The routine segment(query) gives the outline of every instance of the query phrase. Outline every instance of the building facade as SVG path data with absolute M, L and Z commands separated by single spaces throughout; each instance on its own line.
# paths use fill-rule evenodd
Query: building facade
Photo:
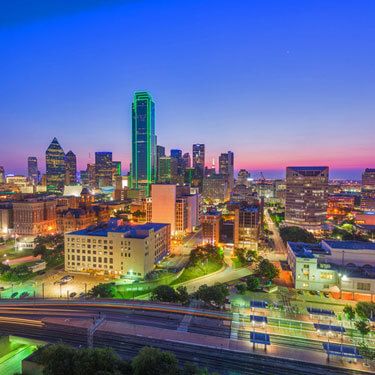
M 286 174 L 286 195 L 285 218 L 285 224 L 292 226 L 299 226 L 306 229 L 319 230 L 326 219 L 328 195 L 328 189 L 329 167 L 287 167 Z
M 56 138 L 54 138 L 45 153 L 46 159 L 46 182 L 48 191 L 62 191 L 65 181 L 65 155 L 64 151 Z
M 38 164 L 37 157 L 31 156 L 29 156 L 27 161 L 28 167 L 28 177 L 30 181 L 31 182 L 35 185 L 37 185 L 39 181 L 39 177 Z
M 77 164 L 76 155 L 71 151 L 69 151 L 65 156 L 65 172 L 66 170 L 65 183 L 67 185 L 73 185 L 77 183 Z
M 362 175 L 361 201 L 361 210 L 366 211 L 375 212 L 375 169 L 367 168 Z
M 131 278 L 144 278 L 146 274 L 154 269 L 155 264 L 169 254 L 170 250 L 170 226 L 166 224 L 151 223 L 140 225 L 113 225 L 109 222 L 108 224 L 69 233 L 65 234 L 65 270 L 68 272 L 85 272 L 123 276 Z
M 49 234 L 56 232 L 56 200 L 32 199 L 13 203 L 14 231 L 17 235 L 29 236 L 33 236 Z
M 113 165 L 112 156 L 112 152 L 103 151 L 105 152 L 95 152 L 95 169 L 96 187 L 103 187 L 112 186 Z
M 132 106 L 132 162 L 131 167 L 132 187 L 136 189 L 145 189 L 148 196 L 150 192 L 150 185 L 156 181 L 157 160 L 156 149 L 155 120 L 155 105 L 149 93 L 145 92 L 135 92 L 134 99 Z

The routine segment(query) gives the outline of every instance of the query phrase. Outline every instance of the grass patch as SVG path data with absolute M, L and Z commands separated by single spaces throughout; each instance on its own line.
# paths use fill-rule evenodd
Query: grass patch
M 208 275 L 221 269 L 223 265 L 223 263 L 219 262 L 214 262 L 209 260 L 208 262 L 202 265 L 197 265 L 186 267 L 180 276 L 175 280 L 171 283 L 171 285 L 175 285 L 181 283 L 200 277 Z

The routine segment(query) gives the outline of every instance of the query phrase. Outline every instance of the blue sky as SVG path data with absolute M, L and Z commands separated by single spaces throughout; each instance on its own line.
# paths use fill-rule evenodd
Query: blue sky
M 0 62 L 0 163 L 9 172 L 25 173 L 27 155 L 37 155 L 44 170 L 44 151 L 55 135 L 67 153 L 70 149 L 76 152 L 81 169 L 94 155 L 94 151 L 113 150 L 114 158 L 121 160 L 127 170 L 131 155 L 130 106 L 134 90 L 149 90 L 156 103 L 156 126 L 159 144 L 191 152 L 191 143 L 206 143 L 207 161 L 228 149 L 235 151 L 237 169 L 245 167 L 255 172 L 262 170 L 270 177 L 283 174 L 286 165 L 330 165 L 333 177 L 359 177 L 361 169 L 375 165 L 375 89 L 375 2 L 369 0 L 241 1 L 207 0 L 181 1 L 175 0 L 101 1 L 63 0 L 27 1 L 14 0 L 0 3 L 0 44 L 2 55 Z

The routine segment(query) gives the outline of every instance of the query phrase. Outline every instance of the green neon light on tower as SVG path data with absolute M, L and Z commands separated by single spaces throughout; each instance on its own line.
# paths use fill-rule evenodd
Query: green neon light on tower
M 146 92 L 135 92 L 132 108 L 132 167 L 131 171 L 132 179 L 132 188 L 145 189 L 148 196 L 150 191 L 150 184 L 154 183 L 156 179 L 156 147 L 155 122 L 154 103 L 150 94 Z

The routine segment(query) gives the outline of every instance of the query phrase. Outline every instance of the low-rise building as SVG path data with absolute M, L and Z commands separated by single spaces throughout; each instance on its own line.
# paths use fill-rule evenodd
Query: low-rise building
M 170 253 L 170 224 L 150 223 L 139 225 L 123 225 L 119 222 L 110 221 L 109 223 L 65 234 L 65 270 L 69 272 L 82 272 L 101 273 L 120 276 L 124 276 L 132 278 L 143 278 L 148 272 L 152 271 L 156 263 Z
M 14 226 L 14 230 L 17 235 L 32 236 L 54 233 L 56 230 L 56 199 L 42 199 L 34 198 L 13 203 Z
M 291 269 L 293 281 L 296 289 L 331 292 L 340 297 L 345 296 L 352 299 L 372 299 L 375 292 L 375 244 L 373 243 L 358 241 L 346 241 L 324 240 L 318 244 L 296 243 L 288 241 L 287 248 L 287 257 L 288 263 Z

